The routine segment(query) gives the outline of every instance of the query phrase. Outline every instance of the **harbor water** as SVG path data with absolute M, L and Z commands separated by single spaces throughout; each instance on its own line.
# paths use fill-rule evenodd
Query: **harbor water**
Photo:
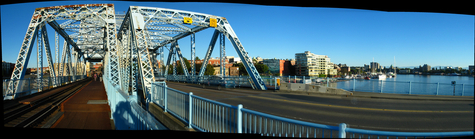
M 396 78 L 376 79 L 365 80 L 361 79 L 353 80 L 353 79 L 330 83 L 327 86 L 332 87 L 343 89 L 350 91 L 370 92 L 381 93 L 409 94 L 424 95 L 431 95 L 470 96 L 474 96 L 474 77 L 470 76 L 451 76 L 429 75 L 404 75 L 398 74 Z M 452 82 L 455 81 L 455 84 Z

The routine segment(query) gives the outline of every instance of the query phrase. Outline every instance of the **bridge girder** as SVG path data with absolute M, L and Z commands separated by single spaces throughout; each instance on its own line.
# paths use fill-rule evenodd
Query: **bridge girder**
M 85 61 L 96 61 L 103 60 L 107 73 L 103 75 L 108 78 L 114 86 L 126 89 L 130 86 L 136 88 L 138 82 L 145 92 L 151 91 L 151 84 L 155 79 L 153 64 L 158 53 L 163 60 L 163 53 L 168 44 L 174 43 L 183 38 L 192 35 L 192 60 L 194 60 L 194 34 L 208 28 L 212 28 L 216 30 L 211 40 L 209 48 L 213 49 L 216 39 L 217 33 L 226 36 L 232 43 L 236 51 L 242 60 L 254 84 L 258 89 L 266 90 L 265 85 L 239 40 L 225 17 L 180 10 L 150 7 L 131 6 L 125 15 L 121 15 L 116 19 L 114 4 L 82 4 L 80 5 L 68 5 L 36 8 L 27 30 L 11 79 L 23 79 L 35 39 L 44 45 L 47 55 L 48 65 L 54 68 L 47 36 L 46 29 L 40 29 L 40 25 L 47 24 L 54 29 L 57 34 L 64 38 L 63 55 L 59 60 L 59 44 L 58 37 L 56 37 L 56 61 L 61 66 L 56 66 L 58 73 L 49 76 L 60 76 L 64 73 L 71 75 L 86 73 L 81 68 L 76 72 L 70 60 L 76 61 L 76 67 L 80 65 L 81 59 Z M 186 74 L 188 74 L 182 59 L 181 51 L 177 44 L 170 47 L 171 57 L 177 53 Z M 19 85 L 12 83 L 9 87 L 9 93 L 13 94 Z M 212 51 L 208 51 L 204 60 L 207 61 Z M 223 43 L 220 50 L 224 51 L 224 40 L 219 40 Z M 208 63 L 203 63 L 201 69 L 205 68 Z M 158 75 L 166 75 L 163 71 Z M 162 63 L 170 63 L 170 56 L 168 61 Z M 72 58 L 70 54 L 77 54 Z M 64 22 L 57 22 L 64 19 Z M 41 34 L 41 38 L 36 37 Z M 68 69 L 63 69 L 65 65 Z M 203 76 L 202 72 L 198 76 Z M 221 56 L 225 55 L 223 51 Z
M 34 46 L 36 40 L 38 51 L 38 68 L 42 69 L 42 63 L 43 47 L 45 50 L 47 63 L 50 68 L 50 77 L 54 77 L 62 76 L 64 66 L 68 64 L 66 75 L 81 75 L 85 74 L 84 62 L 87 60 L 85 56 L 93 54 L 85 51 L 92 48 L 95 54 L 99 55 L 99 59 L 103 59 L 103 52 L 108 50 L 103 46 L 108 46 L 115 45 L 115 24 L 113 4 L 82 4 L 80 5 L 68 5 L 36 8 L 31 19 L 17 59 L 15 63 L 15 67 L 10 80 L 19 80 L 24 78 L 31 54 L 31 50 Z M 55 31 L 55 38 L 56 49 L 55 53 L 56 61 L 53 61 L 51 50 L 49 43 L 48 34 L 46 31 L 46 23 Z M 16 93 L 20 86 L 18 82 L 9 82 L 8 89 L 6 93 L 10 95 L 9 98 L 14 98 Z M 59 35 L 65 40 L 62 59 L 59 59 L 60 55 L 59 44 Z M 107 40 L 108 43 L 90 45 L 100 40 Z M 57 86 L 58 82 L 56 78 L 52 78 L 53 86 Z M 43 76 L 41 72 L 37 78 L 42 80 Z M 71 57 L 70 54 L 75 54 L 75 57 Z M 108 30 L 113 24 L 114 28 Z M 57 21 L 67 20 L 62 23 Z M 83 41 L 84 38 L 88 38 L 88 40 Z M 100 37 L 110 37 L 106 39 Z M 73 60 L 76 64 L 72 65 Z M 87 57 L 89 60 L 92 57 Z M 72 48 L 70 51 L 70 45 Z
M 172 63 L 170 60 L 177 55 L 181 63 L 185 75 L 188 75 L 188 73 L 183 62 L 180 47 L 175 44 L 178 40 L 208 28 L 215 28 L 216 33 L 224 35 L 220 41 L 222 43 L 221 50 L 221 58 L 224 54 L 224 36 L 226 36 L 232 43 L 243 62 L 255 86 L 259 89 L 266 90 L 265 84 L 258 73 L 253 64 L 227 20 L 223 17 L 212 15 L 194 12 L 180 10 L 160 8 L 135 6 L 130 6 L 124 18 L 119 30 L 131 30 L 135 39 L 131 45 L 126 46 L 136 47 L 138 51 L 139 63 L 139 69 L 141 76 L 143 79 L 140 86 L 147 92 L 150 88 L 151 81 L 153 81 L 155 77 L 152 67 L 150 70 L 147 65 L 152 65 L 156 55 L 152 55 L 160 48 L 167 47 L 167 44 L 172 44 L 170 47 L 167 61 L 162 63 L 167 63 L 166 68 L 163 72 L 157 75 L 163 75 L 167 74 L 168 68 L 168 64 Z M 212 52 L 208 51 L 203 62 L 199 76 L 203 76 L 204 68 Z M 210 44 L 210 48 L 214 47 L 216 39 L 214 34 Z M 119 31 L 118 38 L 122 38 L 122 34 Z M 195 43 L 192 39 L 192 45 Z M 220 62 L 224 62 L 223 58 Z M 191 46 L 193 51 L 194 46 Z M 147 56 L 151 59 L 146 59 Z M 191 76 L 194 74 L 189 74 Z

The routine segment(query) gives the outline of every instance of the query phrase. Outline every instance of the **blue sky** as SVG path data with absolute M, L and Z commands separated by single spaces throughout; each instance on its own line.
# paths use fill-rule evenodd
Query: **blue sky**
M 336 64 L 342 63 L 351 66 L 361 66 L 368 64 L 373 60 L 384 66 L 389 66 L 394 63 L 394 56 L 397 67 L 417 66 L 427 64 L 433 66 L 454 66 L 467 67 L 474 64 L 474 16 L 470 15 L 439 13 L 413 12 L 391 12 L 355 9 L 306 7 L 274 6 L 268 6 L 245 4 L 226 3 L 142 2 L 112 1 L 57 1 L 53 2 L 42 2 L 1 5 L 2 61 L 15 62 L 17 57 L 30 20 L 35 8 L 63 5 L 94 3 L 114 3 L 116 11 L 127 11 L 129 6 L 143 6 L 176 9 L 197 12 L 225 17 L 229 22 L 239 38 L 248 54 L 252 57 L 287 59 L 294 59 L 296 53 L 307 51 L 320 55 L 326 55 L 330 57 L 332 62 Z M 196 55 L 203 59 L 214 29 L 210 28 L 196 34 Z M 179 42 L 183 55 L 189 59 L 190 55 L 190 38 L 186 37 Z M 226 56 L 238 56 L 228 39 L 226 45 Z M 33 49 L 28 67 L 36 67 L 36 44 Z M 51 50 L 54 51 L 54 34 L 52 29 L 48 30 L 50 40 Z M 219 57 L 219 41 L 213 53 L 213 57 Z M 43 62 L 47 67 L 46 58 Z

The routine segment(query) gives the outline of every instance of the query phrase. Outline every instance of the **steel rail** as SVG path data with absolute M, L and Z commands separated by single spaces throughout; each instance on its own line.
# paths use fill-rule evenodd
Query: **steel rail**
M 60 103 L 71 96 L 75 93 L 87 83 L 91 79 L 85 79 L 87 80 L 82 80 L 72 84 L 69 86 L 58 92 L 44 97 L 37 100 L 32 101 L 33 103 L 28 104 L 20 106 L 13 108 L 9 109 L 15 109 L 4 114 L 4 127 L 32 127 L 32 126 L 48 116 L 55 110 Z

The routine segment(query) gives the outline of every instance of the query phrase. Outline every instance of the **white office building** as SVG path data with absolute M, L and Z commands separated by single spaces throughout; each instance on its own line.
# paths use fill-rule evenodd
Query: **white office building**
M 296 53 L 295 55 L 296 61 L 295 65 L 296 69 L 296 74 L 299 76 L 319 76 L 320 74 L 331 75 L 336 75 L 338 70 L 334 69 L 334 64 L 330 62 L 330 58 L 328 56 L 324 55 L 318 55 L 314 54 L 309 51 L 305 51 L 304 53 Z

